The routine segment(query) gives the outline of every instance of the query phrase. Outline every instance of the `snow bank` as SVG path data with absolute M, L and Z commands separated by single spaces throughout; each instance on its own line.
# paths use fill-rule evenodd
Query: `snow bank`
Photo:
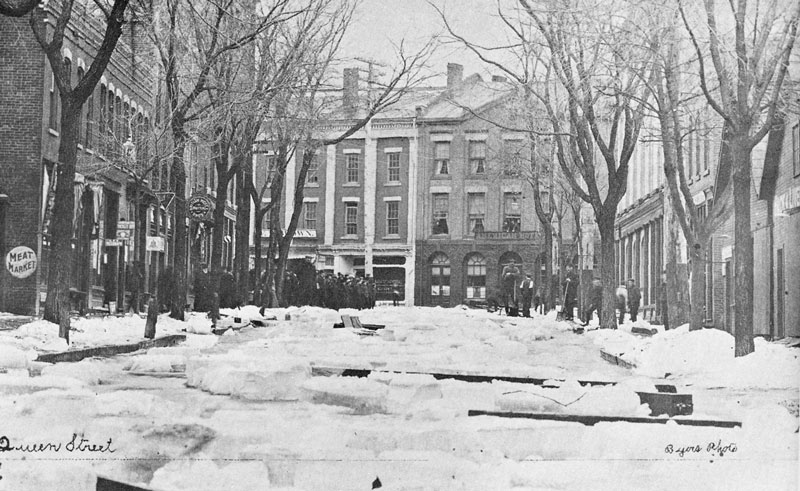
M 70 378 L 78 380 L 88 385 L 96 385 L 100 383 L 102 373 L 96 361 L 87 359 L 73 363 L 59 363 L 43 367 L 41 371 L 41 375 L 46 376 L 54 376 Z
M 735 341 L 729 333 L 716 329 L 689 330 L 687 324 L 676 329 L 660 332 L 656 336 L 643 338 L 632 335 L 622 330 L 600 330 L 590 333 L 596 343 L 608 352 L 619 356 L 635 365 L 634 373 L 640 375 L 661 378 L 668 374 L 673 378 L 678 377 L 704 387 L 769 388 L 798 388 L 797 376 L 800 371 L 800 354 L 798 350 L 781 345 L 770 343 L 760 338 L 755 339 L 755 352 L 743 357 L 734 357 Z
M 214 394 L 223 394 L 250 400 L 297 400 L 300 396 L 299 385 L 311 375 L 311 369 L 307 362 L 293 358 L 276 358 L 264 359 L 249 357 L 241 351 L 230 352 L 228 356 L 197 356 L 188 358 L 186 362 L 187 386 L 200 388 Z
M 384 384 L 369 379 L 342 377 L 314 377 L 301 384 L 308 400 L 316 404 L 323 404 L 348 407 L 354 410 L 355 414 L 363 415 L 377 413 L 388 413 L 387 400 L 389 391 Z
M 36 358 L 36 354 L 33 352 L 20 349 L 13 346 L 5 345 L 0 345 L 0 369 L 28 368 L 29 362 Z

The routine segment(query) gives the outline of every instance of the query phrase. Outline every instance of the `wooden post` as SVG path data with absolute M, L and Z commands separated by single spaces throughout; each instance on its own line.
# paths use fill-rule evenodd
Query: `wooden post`
M 156 328 L 158 313 L 158 302 L 155 297 L 151 297 L 148 303 L 148 311 L 146 321 L 144 336 L 145 338 L 152 339 L 155 337 L 156 332 Z

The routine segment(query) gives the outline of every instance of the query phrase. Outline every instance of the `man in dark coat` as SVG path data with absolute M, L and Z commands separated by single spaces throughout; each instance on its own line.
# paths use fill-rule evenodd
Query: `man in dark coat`
M 505 310 L 507 315 L 516 315 L 518 307 L 516 295 L 516 286 L 520 272 L 513 259 L 503 268 L 502 275 L 502 279 L 504 303 Z
M 628 295 L 627 299 L 628 309 L 630 313 L 631 321 L 636 323 L 638 311 L 640 306 L 641 296 L 640 290 L 635 284 L 635 279 L 629 279 L 627 283 L 627 289 Z
M 532 280 L 530 274 L 526 274 L 520 286 L 520 290 L 522 299 L 522 313 L 523 317 L 530 317 L 530 312 L 531 302 L 533 297 L 533 293 L 534 285 Z
M 565 293 L 564 304 L 564 320 L 573 320 L 574 316 L 574 310 L 577 304 L 578 279 L 576 274 L 571 264 L 567 266 L 567 270 L 562 288 Z

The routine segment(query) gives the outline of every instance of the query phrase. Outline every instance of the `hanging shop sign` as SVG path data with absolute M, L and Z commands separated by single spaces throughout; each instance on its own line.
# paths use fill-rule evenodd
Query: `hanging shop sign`
M 29 277 L 35 272 L 38 264 L 36 254 L 33 250 L 25 246 L 19 246 L 12 249 L 6 256 L 6 265 L 7 269 L 12 276 L 22 279 Z
M 125 240 L 131 240 L 133 230 L 125 229 L 119 230 L 119 228 L 116 232 L 116 240 L 120 241 Z
M 164 238 L 156 236 L 148 236 L 146 242 L 146 251 L 164 252 Z
M 120 220 L 117 225 L 117 230 L 134 230 L 135 228 L 135 223 L 134 221 L 130 221 Z
M 214 201 L 208 196 L 204 194 L 199 194 L 197 195 L 193 195 L 188 201 L 187 206 L 188 212 L 191 218 L 196 221 L 212 220 L 212 213 L 214 209 Z

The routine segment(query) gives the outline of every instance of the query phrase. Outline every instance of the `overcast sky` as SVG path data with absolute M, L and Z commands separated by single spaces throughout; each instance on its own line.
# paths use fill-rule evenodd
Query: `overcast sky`
M 395 58 L 395 47 L 404 39 L 408 51 L 419 49 L 431 38 L 446 32 L 439 15 L 427 0 L 361 0 L 353 21 L 343 43 L 343 56 L 370 58 L 390 65 Z M 503 44 L 502 29 L 497 24 L 495 0 L 430 0 L 447 13 L 448 20 L 457 32 L 477 41 L 490 44 Z M 476 72 L 486 75 L 487 71 L 478 58 L 464 49 L 452 44 L 439 47 L 431 61 L 431 69 L 433 73 L 445 74 L 448 61 L 463 64 L 465 77 Z M 443 84 L 445 79 L 441 77 L 433 82 Z

